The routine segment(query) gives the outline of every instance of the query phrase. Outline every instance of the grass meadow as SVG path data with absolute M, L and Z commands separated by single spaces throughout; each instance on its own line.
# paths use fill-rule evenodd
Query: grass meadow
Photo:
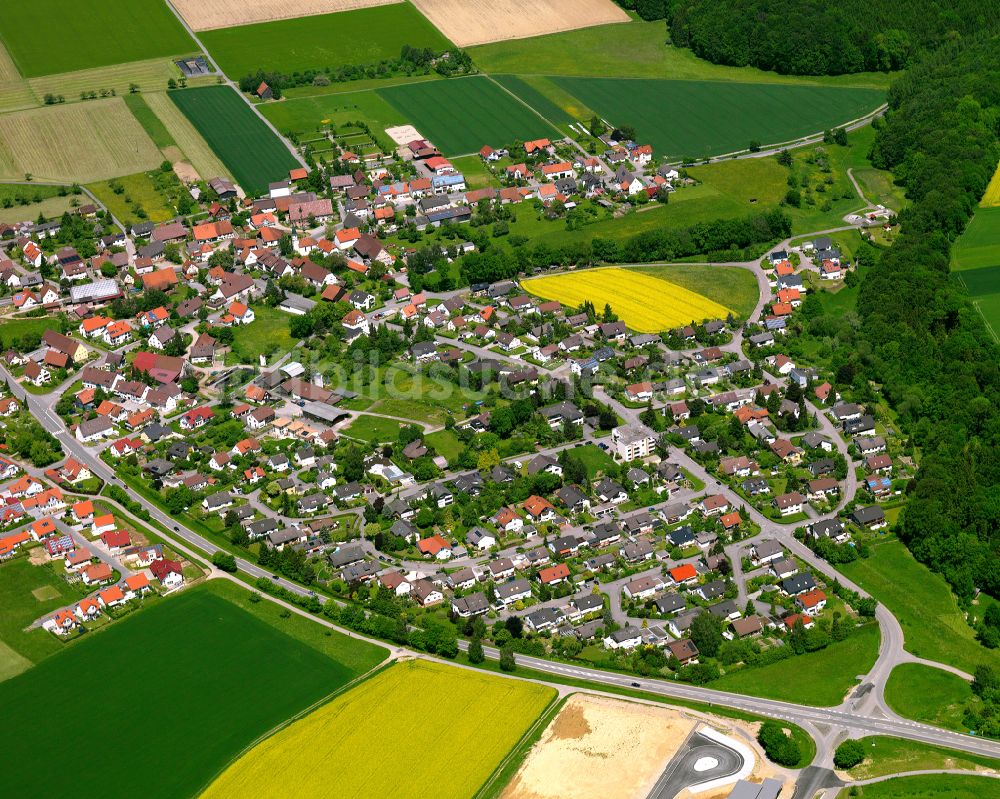
M 711 683 L 710 687 L 721 690 L 821 707 L 835 706 L 841 703 L 846 695 L 858 682 L 857 675 L 867 673 L 877 658 L 880 636 L 877 624 L 867 624 L 843 641 L 832 643 L 823 650 L 794 657 L 765 666 L 736 670 Z M 800 679 L 802 674 L 810 674 L 809 680 Z
M 7 3 L 0 18 L 0 36 L 22 75 L 29 78 L 143 60 L 163 56 L 181 55 L 197 52 L 197 46 L 165 3 L 160 0 L 33 0 Z
M 731 309 L 678 285 L 641 272 L 617 268 L 598 268 L 550 276 L 526 279 L 521 283 L 526 290 L 544 299 L 555 300 L 573 309 L 589 299 L 600 310 L 608 303 L 630 329 L 648 333 L 654 333 L 692 322 L 726 317 Z
M 432 141 L 446 156 L 476 153 L 486 144 L 501 146 L 530 139 L 557 135 L 557 131 L 527 106 L 490 79 L 482 76 L 397 86 L 379 90 L 378 94 L 392 106 L 423 135 Z
M 141 794 L 150 798 L 193 796 L 254 740 L 382 661 L 385 650 L 333 633 L 328 644 L 313 641 L 323 628 L 297 616 L 281 620 L 278 608 L 266 602 L 248 603 L 249 593 L 228 584 L 199 586 L 147 608 L 99 632 L 89 634 L 57 656 L 0 685 L 0 743 L 9 758 L 0 775 L 0 794 L 7 796 L 44 796 L 105 797 L 113 783 L 115 795 Z M 97 742 L 106 746 L 141 740 L 142 768 L 124 768 L 117 758 L 102 756 L 74 757 L 72 768 L 49 768 L 53 742 Z
M 158 223 L 165 222 L 176 216 L 176 209 L 165 194 L 157 185 L 149 173 L 141 172 L 133 175 L 124 176 L 110 181 L 100 181 L 87 186 L 95 195 L 112 213 L 122 224 L 131 224 L 145 219 Z M 114 189 L 115 184 L 124 190 L 118 194 Z M 145 214 L 145 218 L 137 212 L 141 208 Z
M 19 557 L 0 566 L 0 607 L 4 608 L 0 616 L 0 681 L 9 679 L 49 656 L 60 651 L 65 646 L 46 631 L 39 629 L 24 631 L 36 619 L 79 598 L 75 592 L 49 568 L 32 565 L 27 558 Z
M 379 673 L 261 743 L 225 771 L 203 795 L 203 799 L 235 799 L 290 793 L 300 797 L 328 796 L 333 784 L 338 796 L 420 798 L 427 795 L 429 785 L 438 799 L 465 799 L 481 787 L 556 696 L 554 689 L 523 681 L 505 679 L 444 664 L 415 660 L 399 663 Z M 391 742 L 390 746 L 372 746 L 376 741 Z
M 869 755 L 864 763 L 849 770 L 851 777 L 855 779 L 863 779 L 904 772 L 938 769 L 963 769 L 974 770 L 982 768 L 1000 770 L 1000 761 L 995 759 L 904 739 L 885 736 L 868 736 L 860 739 Z
M 943 774 L 924 775 L 894 778 L 860 788 L 855 795 L 861 799 L 983 799 L 990 796 L 996 796 L 999 785 L 996 779 L 982 776 Z
M 555 84 L 615 125 L 633 125 L 642 141 L 652 144 L 658 156 L 688 160 L 746 149 L 753 140 L 766 144 L 793 140 L 843 123 L 868 113 L 884 101 L 884 91 L 867 89 L 707 81 L 560 77 L 552 79 Z
M 451 47 L 451 43 L 409 2 L 388 5 L 204 31 L 198 36 L 225 73 L 235 79 L 261 70 L 288 73 L 354 64 L 360 65 L 398 58 L 404 45 L 430 49 L 438 53 Z
M 268 183 L 286 177 L 289 170 L 300 165 L 285 145 L 253 112 L 236 91 L 227 86 L 210 86 L 169 92 L 168 96 L 186 116 L 248 194 L 259 194 L 266 189 Z
M 289 314 L 262 304 L 254 308 L 255 321 L 249 325 L 235 327 L 232 351 L 235 362 L 247 364 L 258 365 L 260 355 L 264 355 L 268 361 L 289 351 L 295 343 L 289 331 Z
M 0 184 L 0 222 L 9 222 L 33 220 L 41 213 L 49 219 L 71 209 L 74 199 L 81 204 L 85 203 L 83 195 L 59 194 L 59 187 L 39 184 L 32 186 Z
M 886 685 L 885 696 L 887 703 L 892 710 L 905 718 L 961 732 L 967 731 L 962 722 L 965 708 L 973 697 L 970 684 L 958 676 L 943 670 L 917 663 L 906 663 L 895 666 Z
M 1000 653 L 985 648 L 976 641 L 975 636 L 946 581 L 914 558 L 902 543 L 894 540 L 873 545 L 871 556 L 841 566 L 844 574 L 885 605 L 899 621 L 904 632 L 906 650 L 917 656 L 954 666 L 972 674 L 978 664 L 988 663 L 1000 669 Z

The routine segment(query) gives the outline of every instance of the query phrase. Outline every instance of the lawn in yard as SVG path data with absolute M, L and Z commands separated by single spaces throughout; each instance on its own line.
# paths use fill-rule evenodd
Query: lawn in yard
M 885 696 L 888 705 L 897 713 L 906 718 L 962 732 L 968 731 L 962 722 L 965 709 L 973 698 L 970 683 L 958 676 L 940 669 L 916 663 L 906 663 L 895 666 L 886 685 Z
M 844 574 L 885 605 L 899 621 L 904 632 L 906 650 L 917 656 L 955 666 L 970 674 L 974 672 L 977 665 L 986 663 L 1000 669 L 1000 651 L 987 649 L 975 640 L 975 635 L 944 578 L 917 561 L 901 542 L 893 540 L 875 544 L 871 549 L 870 557 L 844 564 L 840 567 Z
M 524 681 L 505 679 L 440 663 L 412 660 L 393 665 L 269 738 L 224 771 L 203 795 L 204 799 L 234 799 L 291 791 L 300 796 L 328 795 L 332 784 L 338 796 L 371 797 L 390 795 L 404 799 L 428 796 L 428 785 L 438 799 L 462 799 L 474 795 L 556 696 L 554 689 Z M 390 749 L 373 746 L 373 741 L 393 741 Z
M 736 670 L 712 682 L 710 688 L 815 706 L 828 707 L 840 704 L 847 693 L 858 683 L 857 676 L 868 672 L 877 658 L 880 635 L 877 624 L 869 624 L 856 630 L 845 641 L 833 642 L 823 650 L 796 656 L 765 666 Z M 801 680 L 802 673 L 811 675 L 810 680 Z
M 729 81 L 733 82 L 839 86 L 856 86 L 885 89 L 893 78 L 892 74 L 876 73 L 815 77 L 789 76 L 751 68 L 716 65 L 698 58 L 690 50 L 668 45 L 668 34 L 662 20 L 647 22 L 635 20 L 625 24 L 604 25 L 523 39 L 497 42 L 468 48 L 468 52 L 478 66 L 486 72 L 528 75 L 561 75 Z
M 240 363 L 258 365 L 261 354 L 269 361 L 289 351 L 296 344 L 289 331 L 289 315 L 277 309 L 261 305 L 254 308 L 255 321 L 248 326 L 235 326 L 232 353 Z
M 198 36 L 225 73 L 236 80 L 260 70 L 289 74 L 346 65 L 366 65 L 399 58 L 403 45 L 440 52 L 450 48 L 451 44 L 409 1 L 394 4 L 202 31 Z
M 534 111 L 489 78 L 483 75 L 449 80 L 396 86 L 379 90 L 378 94 L 391 105 L 447 156 L 453 156 L 477 153 L 486 143 L 498 148 L 529 139 L 557 136 L 557 131 Z
M 159 0 L 81 0 L 71 3 L 60 0 L 32 0 L 32 2 L 7 2 L 0 18 L 0 36 L 22 75 L 28 78 L 165 56 L 197 53 L 198 47 L 166 4 Z M 44 32 L 44 45 L 38 38 Z
M 679 285 L 636 270 L 609 267 L 589 269 L 523 280 L 522 284 L 526 291 L 548 300 L 555 300 L 573 309 L 589 299 L 597 309 L 603 309 L 607 303 L 630 329 L 642 332 L 655 333 L 680 325 L 712 319 L 725 319 L 731 309 Z
M 343 435 L 370 443 L 381 443 L 395 441 L 398 437 L 401 423 L 395 420 L 366 415 L 361 415 L 342 430 Z
M 502 185 L 499 180 L 488 168 L 483 160 L 477 155 L 470 155 L 452 159 L 453 166 L 464 175 L 468 189 L 476 189 L 489 187 L 498 188 Z
M 865 115 L 884 102 L 884 92 L 880 90 L 768 84 L 722 83 L 715 81 L 558 77 L 553 82 L 614 125 L 634 125 L 639 139 L 652 145 L 658 156 L 688 160 L 746 149 L 754 141 L 764 144 L 789 141 L 827 129 Z
M 233 88 L 222 85 L 172 91 L 168 95 L 204 138 L 248 194 L 256 194 L 265 190 L 269 183 L 287 177 L 288 171 L 300 165 L 283 142 L 257 116 Z
M 588 478 L 592 480 L 615 465 L 611 456 L 594 444 L 584 444 L 584 445 L 572 448 L 568 454 L 578 458 L 584 465 L 587 471 Z
M 848 771 L 852 779 L 863 779 L 904 772 L 941 769 L 965 769 L 970 770 L 985 769 L 1000 770 L 1000 760 L 908 740 L 884 736 L 869 736 L 860 739 L 867 754 L 866 761 Z
M 900 777 L 861 787 L 855 796 L 861 799 L 984 799 L 990 796 L 996 796 L 1000 783 L 995 779 L 990 777 L 940 774 Z
M 674 264 L 643 267 L 637 267 L 635 271 L 651 275 L 705 297 L 721 305 L 731 308 L 736 316 L 742 319 L 749 318 L 756 306 L 759 296 L 759 290 L 756 278 L 750 271 L 738 267 Z
M 465 449 L 464 445 L 453 431 L 449 430 L 441 430 L 424 436 L 424 442 L 435 449 L 437 453 L 445 458 L 450 462 L 454 461 L 461 453 Z
M 84 637 L 59 655 L 0 685 L 0 744 L 9 757 L 0 776 L 0 795 L 104 797 L 113 782 L 115 794 L 157 797 L 193 796 L 252 741 L 381 662 L 386 650 L 332 632 L 329 646 L 312 637 L 324 635 L 321 627 L 299 617 L 279 618 L 280 609 L 268 602 L 250 603 L 248 593 L 232 585 L 218 591 L 211 584 L 195 587 L 131 615 L 99 633 Z M 113 758 L 97 757 L 75 758 L 73 768 L 44 768 L 53 741 L 121 740 L 123 723 L 137 714 L 150 716 L 141 730 L 143 768 L 124 768 Z M 52 685 L 69 686 L 86 675 L 134 674 L 154 702 L 149 708 L 138 701 L 136 690 L 124 690 L 118 679 L 90 679 L 85 690 L 72 690 L 73 700 L 67 704 L 65 691 L 52 690 Z M 235 603 L 226 598 L 230 590 L 246 597 Z M 264 675 L 268 675 L 266 689 L 254 690 Z M 315 629 L 303 634 L 303 623 Z M 343 651 L 345 659 L 329 657 Z M 170 707 L 165 713 L 151 707 Z

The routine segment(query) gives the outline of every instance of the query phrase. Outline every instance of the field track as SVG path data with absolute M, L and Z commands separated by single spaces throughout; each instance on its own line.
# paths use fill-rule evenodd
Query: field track
M 21 179 L 28 172 L 38 179 L 84 183 L 139 172 L 156 167 L 162 160 L 162 155 L 128 109 L 121 97 L 88 102 L 26 110 L 0 116 L 0 178 Z
M 191 27 L 197 31 L 231 27 L 247 24 L 330 13 L 389 4 L 399 0 L 291 0 L 259 0 L 249 3 L 239 0 L 172 0 L 172 4 Z
M 630 21 L 628 15 L 611 0 L 535 0 L 529 4 L 512 0 L 413 0 L 415 6 L 452 41 L 462 47 L 505 40 L 530 37 L 604 24 Z

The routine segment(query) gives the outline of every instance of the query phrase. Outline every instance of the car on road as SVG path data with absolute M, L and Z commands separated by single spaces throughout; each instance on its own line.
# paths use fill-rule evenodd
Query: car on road
M 635 682 L 631 682 L 630 685 L 634 688 L 642 688 L 641 683 Z
M 274 574 L 272 574 L 271 577 L 272 580 L 277 581 L 280 579 L 278 575 Z

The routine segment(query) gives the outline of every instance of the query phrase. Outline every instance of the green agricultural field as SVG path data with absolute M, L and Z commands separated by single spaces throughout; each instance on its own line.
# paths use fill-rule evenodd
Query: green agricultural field
M 558 132 L 531 109 L 489 78 L 475 76 L 466 78 L 391 87 L 377 91 L 379 95 L 393 106 L 426 137 L 435 143 L 445 155 L 460 155 L 478 152 L 484 144 L 499 146 L 539 137 L 556 136 Z
M 453 46 L 410 2 L 395 4 L 204 31 L 198 36 L 225 73 L 235 79 L 263 70 L 289 73 L 347 65 L 374 64 L 384 60 L 398 58 L 404 44 L 440 52 Z
M 668 80 L 560 77 L 552 79 L 555 84 L 578 98 L 612 124 L 635 126 L 638 138 L 653 145 L 657 154 L 674 159 L 692 159 L 746 149 L 752 141 L 774 143 L 793 140 L 865 115 L 884 101 L 884 91 L 873 89 L 856 89 L 787 85 Z
M 26 627 L 41 617 L 81 597 L 49 567 L 32 565 L 27 558 L 19 557 L 0 566 L 0 607 L 4 608 L 0 616 L 0 681 L 11 678 L 47 657 L 62 650 L 64 646 L 52 634 L 40 629 L 25 631 Z
M 917 656 L 957 667 L 968 673 L 973 673 L 977 665 L 988 663 L 1000 669 L 1000 652 L 986 649 L 975 640 L 975 636 L 946 581 L 914 558 L 902 543 L 895 540 L 873 545 L 871 556 L 840 566 L 844 574 L 885 605 L 899 620 L 904 632 L 906 649 Z
M 156 146 L 162 150 L 169 147 L 177 147 L 177 143 L 166 126 L 146 101 L 141 93 L 124 95 L 124 101 L 136 119 L 149 136 Z
M 869 758 L 860 765 L 848 770 L 853 779 L 865 779 L 904 772 L 939 769 L 966 769 L 972 771 L 980 769 L 1000 770 L 1000 761 L 995 759 L 904 739 L 884 736 L 869 736 L 861 739 Z
M 977 208 L 973 218 L 952 249 L 952 261 L 953 277 L 966 288 L 973 303 L 982 316 L 995 339 L 1000 340 L 1000 207 Z
M 823 650 L 796 656 L 765 666 L 734 671 L 711 683 L 711 688 L 809 705 L 827 707 L 840 704 L 849 690 L 857 684 L 857 675 L 866 673 L 874 664 L 877 658 L 880 635 L 877 624 L 870 624 L 855 631 L 844 641 L 832 643 Z M 803 673 L 815 676 L 815 680 L 804 681 L 799 678 Z
M 0 742 L 9 757 L 0 777 L 0 794 L 7 796 L 44 796 L 105 797 L 112 783 L 116 794 L 161 797 L 193 796 L 253 740 L 320 700 L 381 661 L 386 650 L 332 633 L 329 644 L 313 643 L 312 635 L 320 635 L 321 627 L 298 617 L 281 620 L 277 608 L 241 609 L 248 593 L 229 584 L 199 586 L 141 611 L 73 644 L 67 651 L 0 685 Z M 46 768 L 53 741 L 120 741 L 129 734 L 142 738 L 142 768 L 123 768 L 116 758 L 98 757 L 75 758 L 72 769 Z M 74 686 L 70 703 L 64 691 L 52 691 L 52 685 Z M 129 688 L 113 675 L 129 675 Z M 317 632 L 303 633 L 300 624 L 311 625 Z M 339 661 L 328 655 L 342 651 L 346 657 Z M 235 602 L 226 600 L 233 592 L 243 595 Z M 137 698 L 145 690 L 151 701 Z
M 210 86 L 206 87 L 169 92 L 169 96 L 204 138 L 248 194 L 257 194 L 265 190 L 268 183 L 287 177 L 288 171 L 300 165 L 284 144 L 254 113 L 237 92 L 227 86 Z
M 182 55 L 197 52 L 198 48 L 176 17 L 162 0 L 79 0 L 73 3 L 62 0 L 33 0 L 29 2 L 7 2 L 0 18 L 0 36 L 22 75 L 28 78 L 148 59 L 160 56 Z
M 965 709 L 973 698 L 970 683 L 958 676 L 940 669 L 916 663 L 908 663 L 895 666 L 886 685 L 885 697 L 888 704 L 894 711 L 905 718 L 962 732 L 967 731 L 962 722 Z
M 738 316 L 745 319 L 749 317 L 755 308 L 759 298 L 759 290 L 755 275 L 747 270 L 735 267 L 676 264 L 644 267 L 636 268 L 640 271 L 668 281 L 708 298 L 735 311 Z
M 990 777 L 940 774 L 900 777 L 861 787 L 856 795 L 861 799 L 984 799 L 991 796 L 996 796 L 1000 788 L 1000 781 Z
M 258 365 L 260 356 L 264 355 L 268 361 L 289 351 L 296 344 L 289 331 L 289 315 L 282 311 L 264 305 L 254 307 L 255 321 L 248 326 L 235 326 L 231 357 L 226 359 L 238 363 Z
M 855 86 L 886 89 L 894 76 L 880 73 L 867 73 L 829 77 L 802 77 L 782 75 L 746 67 L 731 67 L 716 65 L 701 59 L 686 49 L 669 46 L 663 21 L 633 23 L 606 25 L 517 40 L 509 40 L 468 48 L 468 52 L 480 69 L 493 74 L 550 75 L 663 78 L 678 80 L 709 80 L 751 83 L 775 83 L 809 85 Z
M 433 795 L 442 799 L 471 797 L 500 764 L 556 696 L 554 689 L 524 681 L 504 679 L 439 663 L 409 661 L 392 666 L 271 737 L 228 768 L 204 794 L 204 799 L 235 799 L 288 792 L 303 796 L 329 795 L 329 785 L 336 785 L 336 796 L 392 796 L 406 799 L 428 796 L 427 786 L 433 786 Z M 373 747 L 373 741 L 392 741 L 391 747 Z
M 527 103 L 550 122 L 561 127 L 575 121 L 588 120 L 592 114 L 573 97 L 565 93 L 560 94 L 558 88 L 548 77 L 542 76 L 497 75 L 492 77 L 495 81 Z

